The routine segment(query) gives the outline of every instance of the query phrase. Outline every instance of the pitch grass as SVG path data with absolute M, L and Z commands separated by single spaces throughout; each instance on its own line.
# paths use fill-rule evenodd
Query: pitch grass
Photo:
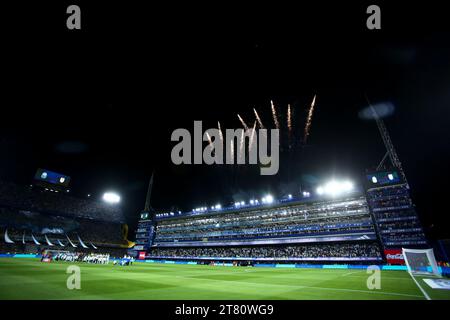
M 63 262 L 41 263 L 38 259 L 0 258 L 0 299 L 162 299 L 166 300 L 181 299 L 212 299 L 216 300 L 255 299 L 347 299 L 351 300 L 392 299 L 424 299 L 424 296 L 405 271 L 381 271 L 381 290 L 369 290 L 366 285 L 368 275 L 365 270 L 323 269 L 231 267 L 145 263 L 136 263 L 131 266 L 96 265 L 77 263 L 81 270 L 81 290 L 67 290 L 66 283 L 68 276 L 65 269 L 73 263 Z M 450 299 L 450 291 L 430 289 L 423 281 L 419 280 L 432 299 Z

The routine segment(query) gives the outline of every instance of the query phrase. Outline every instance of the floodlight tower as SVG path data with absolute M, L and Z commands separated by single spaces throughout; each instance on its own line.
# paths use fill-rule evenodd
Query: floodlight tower
M 147 212 L 153 211 L 151 205 L 150 200 L 151 202 L 151 196 L 153 183 L 154 173 L 152 173 L 149 183 L 147 192 L 146 197 L 145 205 L 144 207 L 144 211 Z
M 389 134 L 385 125 L 382 119 L 380 118 L 375 109 L 371 104 L 370 106 L 372 111 L 378 128 L 383 141 L 386 148 L 386 153 L 377 167 L 377 171 L 381 169 L 384 163 L 388 156 L 393 166 L 393 167 L 397 168 L 407 186 L 409 187 L 407 180 L 400 161 Z

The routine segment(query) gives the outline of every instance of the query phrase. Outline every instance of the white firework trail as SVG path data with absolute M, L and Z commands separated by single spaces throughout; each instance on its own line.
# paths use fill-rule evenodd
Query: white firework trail
M 221 142 L 222 144 L 223 142 L 223 135 L 222 130 L 221 128 L 220 123 L 218 120 L 218 125 L 219 135 Z
M 240 147 L 239 151 L 240 149 L 239 154 L 241 160 L 243 155 L 244 140 L 245 142 L 244 135 L 244 129 L 242 132 L 240 143 Z
M 249 150 L 251 150 L 253 145 L 254 137 L 256 129 L 256 125 L 257 121 L 255 120 L 252 130 L 252 133 L 250 139 L 249 146 Z
M 292 127 L 291 108 L 290 104 L 288 104 L 287 117 L 287 125 L 289 132 L 290 135 L 292 131 Z
M 209 145 L 212 147 L 210 148 L 214 148 L 211 137 L 207 131 L 206 134 L 206 135 L 209 142 Z
M 275 106 L 272 100 L 271 99 L 271 104 L 272 114 L 276 129 L 280 129 L 280 127 L 277 117 Z
M 312 122 L 312 118 L 314 110 L 316 98 L 316 95 L 315 95 L 311 104 L 308 114 L 306 125 L 305 127 L 304 140 L 303 142 L 306 143 L 308 137 L 310 133 L 310 129 Z
M 232 161 L 233 161 L 232 163 L 234 163 L 234 142 L 234 137 L 231 141 L 230 146 L 230 156 L 231 154 L 230 158 L 233 159 Z
M 291 144 L 292 128 L 292 119 L 291 108 L 290 104 L 288 104 L 287 117 L 288 136 L 288 140 L 289 148 L 291 148 Z
M 237 114 L 237 115 L 245 130 L 248 130 L 249 128 L 245 122 L 239 114 Z
M 253 108 L 257 121 L 261 129 L 265 129 L 265 128 L 261 120 L 261 119 L 258 114 L 255 108 Z

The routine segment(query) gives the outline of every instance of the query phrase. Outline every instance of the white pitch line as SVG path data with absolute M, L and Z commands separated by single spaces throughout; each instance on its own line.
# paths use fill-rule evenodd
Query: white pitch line
M 419 295 L 415 295 L 399 293 L 389 292 L 381 292 L 377 290 L 372 291 L 364 290 L 351 289 L 337 288 L 316 287 L 313 286 L 301 286 L 299 287 L 314 289 L 318 289 L 334 291 L 338 291 L 355 292 L 366 293 L 373 294 L 392 295 L 396 296 L 415 297 L 422 297 Z
M 360 273 L 360 271 L 357 271 L 353 272 L 349 272 L 342 275 L 342 276 L 346 276 L 357 273 Z
M 422 287 L 414 277 L 410 272 L 410 274 L 415 283 L 419 288 L 427 300 L 431 300 L 431 299 L 424 289 Z

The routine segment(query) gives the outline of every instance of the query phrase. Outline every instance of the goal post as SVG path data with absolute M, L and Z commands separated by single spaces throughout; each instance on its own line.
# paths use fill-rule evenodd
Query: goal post
M 433 275 L 439 277 L 441 277 L 436 261 L 434 254 L 433 249 L 410 249 L 402 248 L 403 257 L 409 273 L 412 275 Z

